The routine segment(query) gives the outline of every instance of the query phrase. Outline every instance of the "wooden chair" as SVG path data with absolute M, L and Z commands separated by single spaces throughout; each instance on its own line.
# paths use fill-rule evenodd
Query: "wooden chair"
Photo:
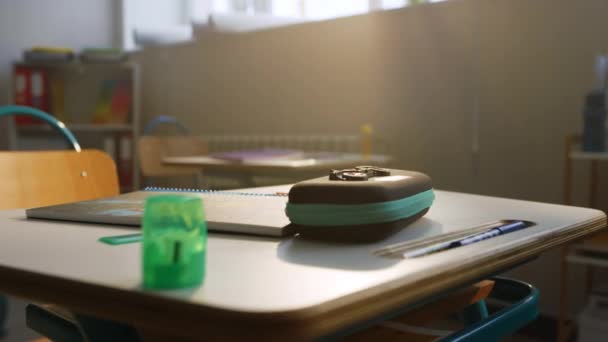
M 0 152 L 0 209 L 26 208 L 58 204 L 112 196 L 119 194 L 119 186 L 115 163 L 106 153 L 95 150 L 84 150 L 80 152 L 74 151 L 46 151 Z M 80 332 L 73 318 L 59 313 L 64 311 L 51 305 L 29 304 L 27 310 L 27 315 L 28 326 L 33 327 L 30 323 L 32 320 L 31 313 L 36 312 L 38 317 L 45 315 L 44 320 L 38 319 L 38 326 L 52 326 L 51 330 L 59 331 L 62 336 L 71 336 L 72 341 L 80 336 Z M 40 328 L 35 330 L 44 334 L 48 329 Z
M 200 181 L 198 178 L 201 174 L 200 168 L 196 167 L 182 167 L 165 165 L 162 161 L 163 158 L 169 156 L 181 156 L 204 155 L 208 154 L 208 147 L 206 142 L 198 137 L 190 136 L 142 136 L 138 142 L 138 154 L 142 176 L 147 177 L 168 177 L 189 175 L 196 177 L 196 184 Z
M 26 208 L 71 202 L 116 195 L 119 191 L 116 167 L 113 160 L 106 154 L 100 151 L 90 150 L 82 151 L 78 142 L 72 133 L 64 124 L 49 114 L 34 108 L 23 106 L 8 105 L 0 107 L 0 117 L 16 115 L 26 115 L 45 122 L 60 133 L 74 151 L 9 152 L 0 152 L 0 209 Z M 50 308 L 46 309 L 42 306 L 34 305 L 28 305 L 28 312 L 31 308 L 38 309 L 48 315 L 50 324 L 60 328 L 56 330 L 75 339 L 79 338 L 80 334 L 74 322 L 64 319 Z M 0 337 L 3 333 L 3 323 L 6 313 L 7 299 L 0 293 Z
M 106 153 L 95 150 L 84 150 L 80 151 L 46 151 L 0 152 L 0 209 L 7 209 L 26 208 L 58 204 L 112 196 L 119 194 L 119 186 L 115 163 Z M 57 313 L 62 311 L 50 305 L 44 305 L 30 304 L 27 309 L 28 314 L 33 311 L 44 313 L 46 326 L 61 327 L 55 329 L 65 336 L 72 336 L 76 337 L 80 335 L 75 321 Z M 44 329 L 34 329 L 44 334 Z M 28 323 L 32 317 L 27 317 Z

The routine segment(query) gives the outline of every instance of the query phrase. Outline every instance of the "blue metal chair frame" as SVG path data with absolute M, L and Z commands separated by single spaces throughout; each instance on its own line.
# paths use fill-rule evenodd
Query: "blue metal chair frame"
M 161 115 L 153 119 L 144 127 L 143 132 L 144 135 L 149 135 L 159 126 L 163 124 L 169 124 L 173 125 L 184 135 L 189 135 L 189 130 L 174 117 Z
M 59 131 L 70 145 L 78 152 L 80 152 L 81 148 L 78 142 L 75 137 L 72 133 L 65 125 L 65 124 L 49 114 L 37 109 L 25 106 L 9 105 L 4 106 L 0 106 L 0 117 L 4 116 L 19 115 L 27 115 L 41 120 L 47 123 Z
M 465 309 L 464 314 L 465 329 L 456 332 L 440 340 L 443 342 L 456 342 L 467 341 L 471 342 L 480 341 L 497 341 L 512 334 L 532 321 L 538 316 L 538 305 L 539 291 L 532 286 L 520 281 L 504 278 L 494 278 L 495 282 L 494 289 L 491 294 L 491 298 L 512 302 L 513 304 L 489 316 L 484 301 L 477 302 Z
M 49 114 L 37 109 L 25 106 L 9 105 L 0 106 L 0 117 L 15 115 L 27 115 L 41 120 L 47 123 L 59 131 L 66 140 L 77 152 L 81 152 L 81 148 L 75 137 L 69 129 L 65 125 L 65 124 Z M 6 297 L 0 294 L 0 338 L 6 333 L 5 323 L 8 313 L 8 301 Z
M 0 338 L 1 338 L 6 335 L 6 330 L 5 323 L 8 313 L 8 301 L 6 296 L 0 294 Z
M 462 318 L 465 328 L 440 339 L 441 342 L 482 341 L 497 341 L 504 337 L 511 335 L 535 319 L 538 315 L 538 301 L 539 291 L 531 285 L 520 281 L 499 277 L 489 278 L 495 281 L 494 288 L 489 298 L 494 298 L 512 303 L 511 305 L 489 316 L 484 299 L 463 309 Z M 437 300 L 451 293 L 452 289 L 423 301 L 399 308 L 382 315 L 346 328 L 340 331 L 331 334 L 320 339 L 322 341 L 334 341 L 403 314 Z

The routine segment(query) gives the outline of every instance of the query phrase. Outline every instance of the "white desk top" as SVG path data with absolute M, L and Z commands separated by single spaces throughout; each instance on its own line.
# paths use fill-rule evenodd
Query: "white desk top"
M 401 232 L 381 242 L 361 245 L 343 245 L 304 241 L 297 237 L 281 240 L 240 235 L 210 234 L 208 242 L 207 269 L 205 284 L 197 289 L 157 292 L 149 292 L 141 290 L 140 244 L 109 246 L 96 241 L 99 237 L 126 234 L 132 231 L 127 228 L 75 223 L 27 220 L 23 210 L 0 211 L 0 278 L 4 279 L 0 285 L 0 290 L 27 296 L 26 290 L 11 289 L 9 269 L 29 272 L 32 277 L 44 282 L 47 275 L 64 284 L 88 284 L 100 288 L 113 288 L 125 294 L 142 294 L 148 299 L 160 296 L 201 307 L 242 314 L 279 314 L 282 318 L 307 316 L 330 312 L 364 300 L 379 298 L 392 290 L 400 289 L 401 303 L 430 296 L 440 288 L 446 289 L 481 277 L 540 253 L 546 249 L 605 227 L 606 218 L 603 212 L 589 209 L 440 191 L 436 191 L 436 201 L 427 215 Z M 375 249 L 399 242 L 451 232 L 494 221 L 500 219 L 520 219 L 538 222 L 537 226 L 467 246 L 416 259 L 402 260 L 379 257 L 372 254 Z M 271 187 L 262 190 L 272 192 L 286 188 Z M 95 305 L 92 298 L 80 299 Z

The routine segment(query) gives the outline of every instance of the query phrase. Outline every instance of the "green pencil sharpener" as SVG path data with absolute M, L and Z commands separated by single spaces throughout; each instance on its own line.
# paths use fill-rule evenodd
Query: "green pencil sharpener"
M 199 197 L 171 195 L 150 196 L 146 201 L 143 222 L 143 242 L 142 246 L 143 282 L 144 288 L 153 289 L 172 289 L 194 287 L 202 283 L 205 273 L 205 266 L 207 231 L 202 201 Z

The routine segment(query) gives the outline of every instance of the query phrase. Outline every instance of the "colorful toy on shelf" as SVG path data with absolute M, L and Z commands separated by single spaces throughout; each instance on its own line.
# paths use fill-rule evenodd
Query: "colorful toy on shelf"
M 126 124 L 129 120 L 129 114 L 131 110 L 132 97 L 131 88 L 131 82 L 127 80 L 105 80 L 102 85 L 100 95 L 92 118 L 92 122 L 98 124 Z

